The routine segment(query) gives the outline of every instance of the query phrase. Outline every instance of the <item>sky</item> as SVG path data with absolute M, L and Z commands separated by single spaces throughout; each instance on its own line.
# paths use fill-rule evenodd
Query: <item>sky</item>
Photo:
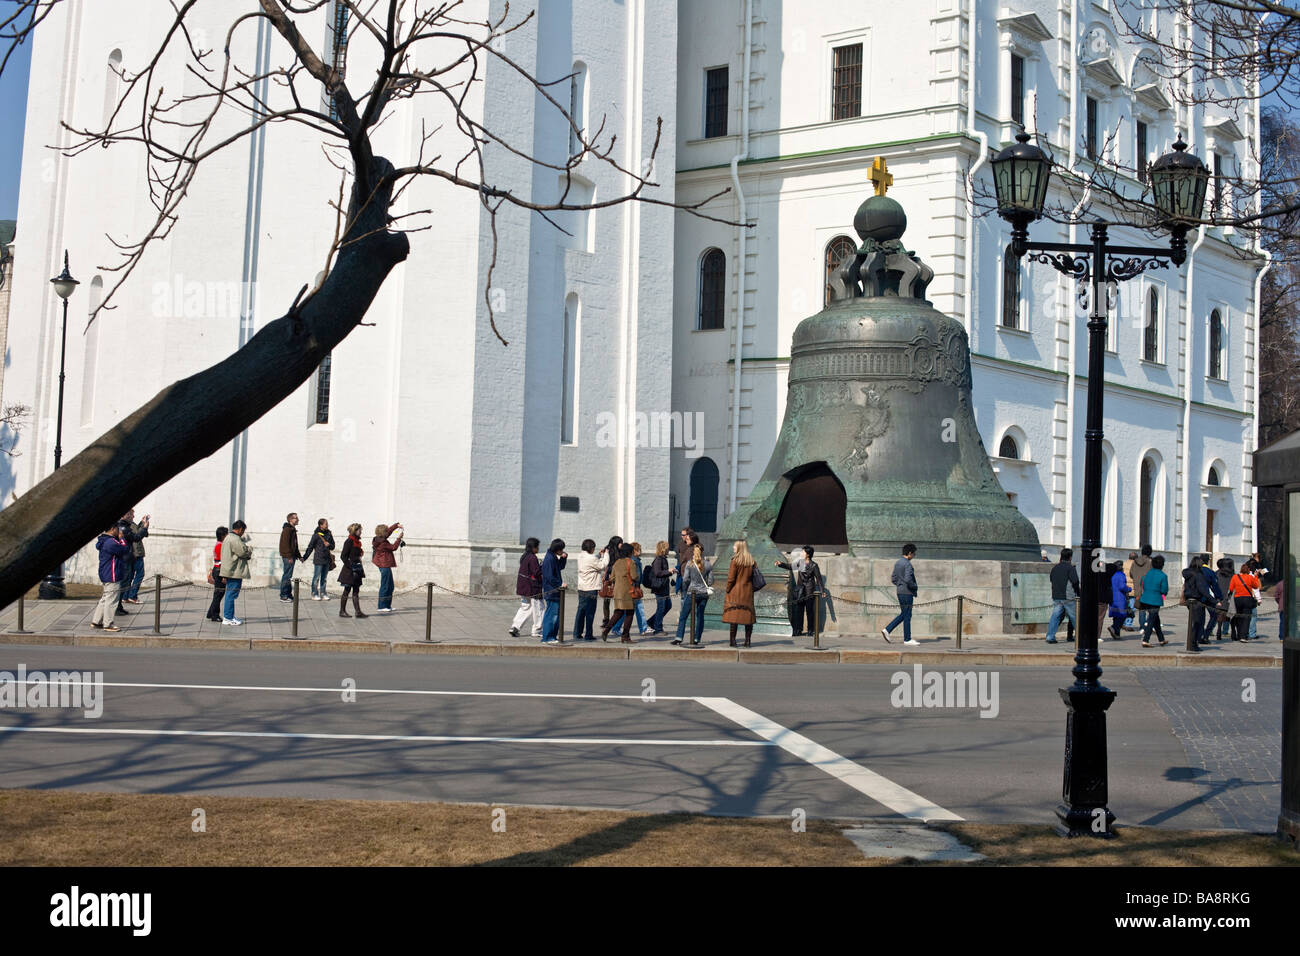
M 0 220 L 17 218 L 19 178 L 23 140 L 31 49 L 31 43 L 22 45 L 14 52 L 0 77 Z

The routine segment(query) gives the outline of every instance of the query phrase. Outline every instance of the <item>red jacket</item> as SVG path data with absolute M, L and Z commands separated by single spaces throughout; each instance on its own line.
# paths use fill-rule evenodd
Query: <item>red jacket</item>
M 375 566 L 381 568 L 392 568 L 396 567 L 395 553 L 398 548 L 402 546 L 403 542 L 400 538 L 396 543 L 391 542 L 385 537 L 375 536 L 372 541 L 372 561 Z

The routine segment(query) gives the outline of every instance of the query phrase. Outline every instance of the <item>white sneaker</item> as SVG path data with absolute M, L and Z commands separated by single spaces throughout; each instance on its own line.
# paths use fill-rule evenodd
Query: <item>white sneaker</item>
M 919 641 L 909 639 L 903 642 L 905 646 L 921 646 Z
M 223 619 L 223 625 L 234 626 L 240 626 L 243 622 L 238 619 L 232 618 L 230 619 Z
M 883 629 L 879 632 L 886 643 L 892 643 L 888 631 Z

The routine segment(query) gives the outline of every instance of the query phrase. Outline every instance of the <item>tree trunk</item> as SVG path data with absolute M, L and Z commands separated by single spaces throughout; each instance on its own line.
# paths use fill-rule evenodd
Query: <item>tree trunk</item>
M 353 190 L 349 211 L 352 222 L 333 268 L 319 291 L 294 311 L 264 326 L 245 346 L 220 363 L 169 386 L 0 513 L 0 608 L 8 605 L 111 524 L 148 493 L 222 447 L 304 383 L 329 353 L 361 322 L 388 274 L 410 252 L 407 235 L 387 231 L 391 185 L 371 197 L 359 196 L 360 185 Z M 374 184 L 393 167 L 377 156 L 365 181 Z

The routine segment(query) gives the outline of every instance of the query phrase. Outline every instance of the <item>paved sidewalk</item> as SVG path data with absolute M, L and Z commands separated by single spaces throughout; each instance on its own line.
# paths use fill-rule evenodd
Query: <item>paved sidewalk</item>
M 635 644 L 571 642 L 567 633 L 564 646 L 544 646 L 524 632 L 518 639 L 507 634 L 519 601 L 512 597 L 471 597 L 433 589 L 430 641 L 425 640 L 427 593 L 424 586 L 397 594 L 392 614 L 375 614 L 373 593 L 362 594 L 363 620 L 339 618 L 337 596 L 325 602 L 300 600 L 297 640 L 292 635 L 292 604 L 280 603 L 277 588 L 242 589 L 236 611 L 244 626 L 225 626 L 205 620 L 211 587 L 184 584 L 163 590 L 158 634 L 154 634 L 154 590 L 141 590 L 141 603 L 116 620 L 123 631 L 106 634 L 89 626 L 94 600 L 29 601 L 24 605 L 26 634 L 17 634 L 17 604 L 0 611 L 0 644 L 53 643 L 87 646 L 139 646 L 283 650 L 306 649 L 381 653 L 552 654 L 625 658 L 650 653 L 729 660 L 851 662 L 888 662 L 919 658 L 926 661 L 959 660 L 972 664 L 1064 665 L 1074 655 L 1074 644 L 1047 645 L 1041 636 L 965 635 L 958 650 L 954 636 L 915 635 L 922 645 L 914 649 L 886 643 L 877 635 L 822 634 L 820 651 L 813 651 L 811 638 L 754 634 L 754 648 L 739 653 L 729 647 L 727 631 L 705 630 L 703 649 L 672 647 L 677 615 L 677 601 L 661 636 L 640 638 L 634 633 Z M 1278 617 L 1274 603 L 1267 601 L 1258 622 L 1259 639 L 1249 643 L 1215 642 L 1194 655 L 1184 653 L 1186 610 L 1175 606 L 1165 612 L 1168 647 L 1142 648 L 1138 634 L 1129 633 L 1119 642 L 1106 638 L 1101 646 L 1103 664 L 1121 657 L 1125 666 L 1280 666 L 1282 643 L 1277 640 Z M 566 626 L 572 628 L 574 605 L 566 601 Z

